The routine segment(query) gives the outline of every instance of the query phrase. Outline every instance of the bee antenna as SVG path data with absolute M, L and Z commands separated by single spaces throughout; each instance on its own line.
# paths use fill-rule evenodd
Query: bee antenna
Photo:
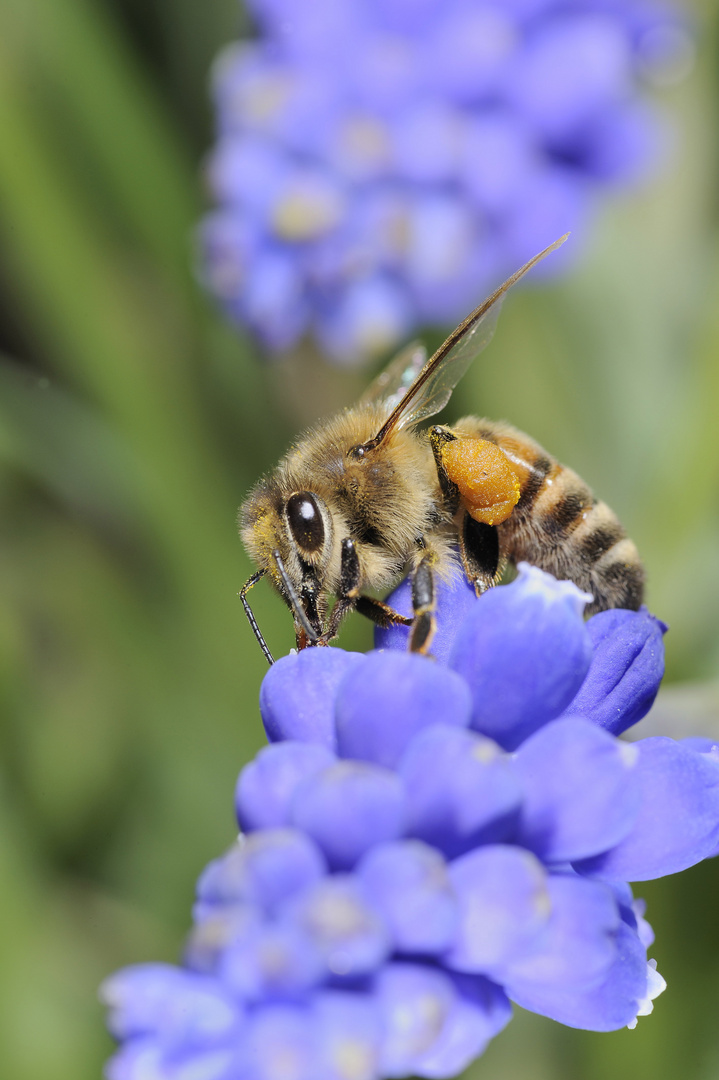
M 262 651 L 270 666 L 274 663 L 274 659 L 259 628 L 258 624 L 246 596 L 247 592 L 263 577 L 266 575 L 267 571 L 263 569 L 253 574 L 245 583 L 239 593 L 239 595 L 252 630 L 260 646 Z
M 309 641 L 314 644 L 318 641 L 318 635 L 315 629 L 311 626 L 306 613 L 300 602 L 299 598 L 286 570 L 278 550 L 272 552 L 284 587 L 291 605 L 294 615 L 304 631 Z

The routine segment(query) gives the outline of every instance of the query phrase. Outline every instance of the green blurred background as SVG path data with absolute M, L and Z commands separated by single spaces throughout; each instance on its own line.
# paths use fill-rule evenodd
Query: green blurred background
M 13 1080 L 84 1080 L 96 1077 L 111 1048 L 95 993 L 100 979 L 123 963 L 176 957 L 188 924 L 195 877 L 233 839 L 232 788 L 239 768 L 263 741 L 256 696 L 266 665 L 252 638 L 235 594 L 250 571 L 233 524 L 243 493 L 302 424 L 353 399 L 367 376 L 324 369 L 305 359 L 302 368 L 261 367 L 253 345 L 230 330 L 200 293 L 192 274 L 192 230 L 204 203 L 199 164 L 212 139 L 206 75 L 215 50 L 244 29 L 234 0 L 0 0 L 0 615 L 0 1001 L 0 1074 Z M 689 78 L 660 94 L 673 134 L 670 152 L 645 185 L 602 205 L 580 263 L 570 280 L 527 289 L 508 300 L 495 342 L 458 390 L 452 409 L 509 418 L 577 469 L 618 511 L 644 554 L 650 577 L 650 604 L 669 624 L 668 679 L 685 687 L 667 703 L 701 701 L 699 721 L 709 725 L 719 640 L 719 239 L 717 216 L 717 0 L 693 6 L 700 34 L 697 62 Z M 636 1031 L 594 1036 L 521 1014 L 469 1074 L 496 1080 L 719 1078 L 719 865 L 714 862 L 642 890 L 659 940 L 653 951 L 670 989 Z M 252 597 L 273 649 L 280 654 L 292 644 L 290 621 L 279 601 L 261 586 Z M 344 645 L 367 648 L 370 631 L 354 618 L 343 634 Z

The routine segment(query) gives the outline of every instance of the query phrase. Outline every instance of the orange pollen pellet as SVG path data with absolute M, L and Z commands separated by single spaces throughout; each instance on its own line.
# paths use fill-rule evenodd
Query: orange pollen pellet
M 444 444 L 442 448 L 442 462 L 448 477 L 458 488 L 462 501 L 470 515 L 476 520 L 491 525 L 497 525 L 508 518 L 520 497 L 520 482 L 508 459 L 499 447 L 486 440 L 471 438 L 458 438 Z

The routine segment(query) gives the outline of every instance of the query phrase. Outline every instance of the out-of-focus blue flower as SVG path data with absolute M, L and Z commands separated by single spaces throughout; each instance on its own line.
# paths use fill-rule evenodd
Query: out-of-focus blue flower
M 111 1030 L 123 1045 L 107 1069 L 110 1080 L 378 1080 L 387 1077 L 452 1077 L 462 1070 L 510 1020 L 511 1001 L 567 1025 L 601 1032 L 635 1024 L 665 985 L 647 951 L 654 938 L 628 883 L 676 872 L 716 853 L 719 843 L 719 754 L 708 740 L 646 739 L 627 744 L 616 736 L 648 711 L 663 672 L 663 625 L 643 610 L 601 613 L 583 622 L 584 593 L 522 563 L 516 581 L 476 599 L 459 577 L 441 586 L 437 662 L 406 653 L 398 632 L 378 632 L 378 644 L 398 645 L 362 655 L 318 647 L 285 657 L 272 666 L 263 683 L 260 706 L 271 743 L 241 773 L 235 794 L 241 839 L 202 873 L 183 967 L 150 964 L 124 970 L 105 983 Z M 406 601 L 404 585 L 391 599 L 400 608 Z
M 203 276 L 232 318 L 248 326 L 273 350 L 283 350 L 309 331 L 329 356 L 343 363 L 383 351 L 421 324 L 459 320 L 504 275 L 567 230 L 581 224 L 593 193 L 609 185 L 629 182 L 651 158 L 659 129 L 638 85 L 644 75 L 663 72 L 689 42 L 674 14 L 662 5 L 642 0 L 516 0 L 426 0 L 412 5 L 396 0 L 251 0 L 258 38 L 229 47 L 216 62 L 214 81 L 218 140 L 208 162 L 207 177 L 217 207 L 202 226 Z M 555 269 L 568 257 L 566 251 L 551 261 Z

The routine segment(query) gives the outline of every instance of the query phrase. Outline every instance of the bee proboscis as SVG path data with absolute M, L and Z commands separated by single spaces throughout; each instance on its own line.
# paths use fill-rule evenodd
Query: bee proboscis
M 355 609 L 383 627 L 396 623 L 411 625 L 409 648 L 426 653 L 434 630 L 435 575 L 450 573 L 459 553 L 462 568 L 479 595 L 499 581 L 508 562 L 527 561 L 593 594 L 588 613 L 614 607 L 639 608 L 643 597 L 644 571 L 636 548 L 613 513 L 575 472 L 554 460 L 532 438 L 506 424 L 469 416 L 452 425 L 418 431 L 417 424 L 440 411 L 470 364 L 491 340 L 503 296 L 529 269 L 565 241 L 565 235 L 526 263 L 460 324 L 428 361 L 423 347 L 413 344 L 400 353 L 353 407 L 309 430 L 249 495 L 240 512 L 241 537 L 258 568 L 239 593 L 254 632 L 270 664 L 273 659 L 247 601 L 247 591 L 263 577 L 268 576 L 293 613 L 298 648 L 326 644 L 335 637 L 345 614 Z M 387 591 L 408 567 L 412 575 L 413 619 L 406 618 L 369 594 Z

